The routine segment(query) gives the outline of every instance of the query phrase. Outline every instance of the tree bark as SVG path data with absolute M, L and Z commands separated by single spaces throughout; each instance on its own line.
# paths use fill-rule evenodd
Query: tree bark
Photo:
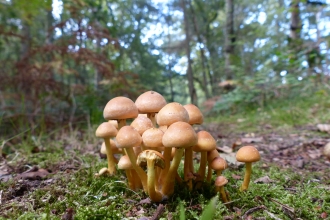
M 185 41 L 185 47 L 188 64 L 187 70 L 187 74 L 189 93 L 191 103 L 197 105 L 197 95 L 196 90 L 194 86 L 193 73 L 192 66 L 191 53 L 190 44 L 191 38 L 190 40 L 189 25 L 189 20 L 186 8 L 186 4 L 187 5 L 185 0 L 181 0 L 181 5 L 183 10 L 184 18 L 184 25 L 186 38 Z
M 234 72 L 232 68 L 233 63 L 234 51 L 235 42 L 234 21 L 234 0 L 226 0 L 226 19 L 225 40 L 225 69 L 226 79 L 229 80 L 234 78 Z

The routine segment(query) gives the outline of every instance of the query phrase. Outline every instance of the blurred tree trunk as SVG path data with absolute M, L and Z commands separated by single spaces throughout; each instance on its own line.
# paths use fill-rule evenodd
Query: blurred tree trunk
M 28 23 L 26 21 L 22 20 L 22 35 L 23 37 L 21 47 L 20 59 L 23 59 L 27 54 L 30 48 L 31 38 L 30 27 Z
M 232 67 L 233 63 L 234 52 L 235 40 L 236 39 L 234 29 L 234 0 L 226 0 L 226 18 L 225 39 L 225 69 L 226 79 L 229 80 L 234 78 L 234 72 Z
M 184 18 L 184 26 L 186 39 L 185 40 L 185 47 L 188 64 L 187 71 L 188 86 L 189 90 L 190 99 L 191 103 L 197 105 L 197 95 L 196 90 L 194 86 L 193 72 L 192 67 L 191 53 L 190 44 L 191 38 L 189 30 L 189 20 L 186 8 L 186 0 L 181 0 L 181 6 L 183 10 Z
M 204 43 L 200 34 L 196 18 L 196 14 L 193 7 L 192 8 L 191 2 L 189 2 L 190 4 L 191 13 L 193 18 L 194 29 L 199 45 L 199 50 L 202 68 L 202 89 L 205 94 L 206 98 L 210 98 L 211 96 L 211 95 L 208 88 L 208 81 L 210 82 L 214 81 L 210 77 L 209 81 L 207 78 L 207 74 L 205 73 L 208 73 L 208 76 L 211 76 L 209 68 L 207 68 L 207 58 L 206 58 L 204 49 L 202 45 L 204 45 Z M 213 83 L 211 83 L 211 88 L 213 85 Z

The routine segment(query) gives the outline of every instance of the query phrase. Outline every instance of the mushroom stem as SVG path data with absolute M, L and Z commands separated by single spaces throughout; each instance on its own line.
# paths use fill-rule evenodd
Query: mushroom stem
M 159 191 L 155 189 L 155 181 L 156 175 L 155 168 L 154 163 L 155 165 L 155 160 L 153 159 L 147 159 L 147 174 L 148 178 L 147 182 L 148 188 L 148 193 L 151 200 L 155 202 L 159 202 L 162 201 L 163 197 L 163 196 Z
M 205 176 L 207 161 L 207 152 L 202 151 L 201 153 L 201 157 L 199 170 L 198 172 L 199 176 L 197 177 L 197 181 L 202 181 L 203 183 Z
M 250 181 L 250 179 L 252 171 L 252 162 L 246 162 L 246 170 L 243 182 L 240 188 L 240 191 L 244 191 L 248 189 Z
M 147 193 L 147 175 L 142 168 L 137 165 L 136 162 L 137 159 L 135 154 L 132 148 L 124 148 L 126 153 L 128 156 L 131 162 L 133 167 L 137 174 L 140 178 L 143 186 L 144 191 Z
M 117 120 L 118 124 L 118 130 L 119 130 L 124 126 L 126 125 L 126 119 L 119 119 Z
M 147 117 L 152 121 L 154 127 L 156 128 L 157 126 L 155 117 L 156 113 L 147 113 Z
M 207 175 L 206 182 L 210 183 L 212 178 L 212 169 L 209 163 L 208 166 L 208 171 Z
M 228 197 L 227 199 L 227 195 L 224 189 L 224 186 L 219 186 L 221 187 L 216 187 L 218 192 L 219 192 L 223 202 L 225 203 L 229 202 Z
M 162 187 L 162 193 L 167 196 L 171 195 L 174 191 L 175 177 L 177 170 L 180 164 L 184 148 L 176 148 L 175 154 L 172 162 L 169 169 Z
M 170 147 L 165 147 L 164 152 L 164 157 L 165 163 L 164 161 L 165 165 L 163 170 L 162 168 L 159 178 L 159 183 L 160 187 L 162 186 L 164 181 L 165 181 L 166 176 L 170 167 L 171 156 L 172 148 Z
M 135 191 L 136 190 L 135 187 L 137 186 L 135 186 L 133 177 L 130 169 L 129 169 L 125 170 L 125 171 L 128 182 L 129 187 L 130 189 Z
M 104 140 L 106 148 L 107 157 L 108 165 L 108 171 L 110 175 L 114 175 L 116 172 L 116 162 L 113 155 L 111 148 L 110 139 L 108 138 L 104 138 Z
M 186 181 L 188 185 L 189 190 L 191 191 L 192 189 L 192 179 L 188 177 L 190 173 L 193 173 L 193 170 L 191 170 L 192 160 L 193 150 L 192 152 L 192 147 L 189 147 L 185 149 L 184 167 L 184 181 Z

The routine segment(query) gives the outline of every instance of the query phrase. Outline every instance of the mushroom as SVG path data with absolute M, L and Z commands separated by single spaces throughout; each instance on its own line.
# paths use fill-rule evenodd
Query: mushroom
M 179 121 L 174 123 L 170 125 L 164 134 L 162 141 L 165 148 L 176 148 L 174 157 L 162 186 L 162 193 L 167 196 L 171 195 L 174 190 L 175 176 L 178 168 L 180 164 L 184 149 L 184 148 L 193 146 L 193 145 L 197 144 L 197 136 L 193 128 L 187 122 L 183 122 Z
M 324 146 L 323 153 L 328 159 L 329 161 L 330 159 L 330 143 L 328 143 Z
M 147 176 L 143 169 L 141 167 L 137 166 L 136 162 L 137 158 L 134 152 L 133 147 L 136 147 L 140 145 L 142 141 L 142 139 L 139 133 L 131 126 L 123 126 L 118 132 L 116 138 L 116 144 L 118 148 L 123 148 L 128 156 L 131 162 L 134 169 L 137 173 L 142 183 L 144 191 L 147 193 Z
M 157 123 L 163 131 L 165 130 L 165 126 L 169 126 L 174 123 L 179 121 L 188 122 L 189 120 L 189 115 L 186 109 L 179 103 L 175 102 L 172 102 L 167 104 L 158 112 L 157 117 Z M 167 146 L 164 150 L 165 166 L 160 175 L 160 184 L 162 185 L 163 182 L 166 177 L 167 174 L 170 166 L 171 156 L 170 158 L 171 152 L 171 148 Z
M 215 181 L 215 183 L 216 191 L 219 192 L 219 193 L 221 197 L 223 202 L 225 203 L 229 202 L 227 196 L 226 191 L 225 193 L 224 187 L 228 182 L 228 180 L 223 176 L 218 176 Z
M 155 116 L 167 103 L 165 99 L 162 95 L 157 92 L 153 91 L 148 91 L 142 94 L 136 99 L 135 104 L 137 106 L 139 113 L 146 113 L 148 118 L 151 120 L 154 126 L 155 127 L 156 127 L 156 123 Z
M 154 127 L 152 121 L 147 117 L 143 115 L 139 115 L 138 117 L 134 119 L 132 123 L 129 125 L 135 128 L 135 130 L 137 130 L 142 137 L 142 135 L 143 133 L 150 128 L 152 128 Z M 144 145 L 142 143 L 142 146 L 141 146 L 143 150 L 146 150 Z
M 117 120 L 118 124 L 118 129 L 126 125 L 126 119 L 136 118 L 138 115 L 138 110 L 134 102 L 130 99 L 126 97 L 119 96 L 112 99 L 107 103 L 104 109 L 103 114 L 104 118 L 107 120 Z
M 222 158 L 219 156 L 217 157 L 215 157 L 209 164 L 209 165 L 212 169 L 216 171 L 216 175 L 219 176 L 223 175 L 222 174 L 222 171 L 226 169 L 228 166 L 226 160 Z
M 163 200 L 163 196 L 161 192 L 159 192 L 156 186 L 156 182 L 158 181 L 155 166 L 159 167 L 163 169 L 164 167 L 164 158 L 161 153 L 158 152 L 153 150 L 145 150 L 139 154 L 137 160 L 137 164 L 142 167 L 147 166 L 147 178 L 148 194 L 151 200 L 155 202 L 159 202 Z
M 253 146 L 244 146 L 238 150 L 236 154 L 236 160 L 240 162 L 244 162 L 246 166 L 246 171 L 245 173 L 244 180 L 240 188 L 240 191 L 244 191 L 247 190 L 250 182 L 250 178 L 252 171 L 252 163 L 260 160 L 260 155 L 257 149 Z
M 107 159 L 108 163 L 108 168 L 106 172 L 103 168 L 102 172 L 99 172 L 99 175 L 104 175 L 102 174 L 108 173 L 113 176 L 116 172 L 116 166 L 115 168 L 116 162 L 114 158 L 113 153 L 111 149 L 111 145 L 110 138 L 115 137 L 117 134 L 117 129 L 111 123 L 107 122 L 103 122 L 97 129 L 95 133 L 97 137 L 103 138 L 106 148 Z
M 199 131 L 197 134 L 198 140 L 197 144 L 191 149 L 196 152 L 201 152 L 201 156 L 199 169 L 198 174 L 197 181 L 204 181 L 206 171 L 207 159 L 207 152 L 211 151 L 215 149 L 216 149 L 216 142 L 215 140 L 209 132 L 205 131 Z
M 211 151 L 210 150 L 207 154 L 208 166 L 208 171 L 206 179 L 206 181 L 210 183 L 211 182 L 212 174 L 212 169 L 210 165 L 210 164 L 213 160 L 214 158 L 219 157 L 220 157 L 220 156 L 217 150 L 215 149 Z
M 110 139 L 110 144 L 113 157 L 115 158 L 113 158 L 116 163 L 118 163 L 118 161 L 116 157 L 114 157 L 115 154 L 121 154 L 123 153 L 121 149 L 117 148 L 114 140 Z M 100 148 L 100 153 L 104 155 L 108 155 L 107 154 L 105 142 L 102 142 L 101 149 Z
M 128 182 L 129 188 L 135 191 L 136 189 L 136 185 L 134 183 L 134 179 L 131 171 L 134 169 L 130 160 L 128 156 L 127 155 L 123 155 L 120 159 L 118 163 L 118 169 L 125 170 L 126 175 Z
M 184 168 L 184 180 L 188 182 L 188 186 L 191 191 L 192 189 L 192 178 L 190 178 L 194 172 L 193 161 L 193 151 L 191 147 L 185 149 Z M 189 124 L 193 126 L 193 125 L 198 124 L 202 124 L 204 120 L 203 114 L 197 106 L 193 104 L 189 104 L 182 106 L 187 110 L 189 117 Z

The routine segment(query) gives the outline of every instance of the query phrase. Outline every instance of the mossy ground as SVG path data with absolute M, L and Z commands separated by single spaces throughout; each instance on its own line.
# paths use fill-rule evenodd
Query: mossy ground
M 138 219 L 144 216 L 150 218 L 156 211 L 159 204 L 144 202 L 147 197 L 142 191 L 134 192 L 127 188 L 125 174 L 120 171 L 113 177 L 105 177 L 95 178 L 94 173 L 106 165 L 106 160 L 100 158 L 98 153 L 101 141 L 94 137 L 94 128 L 69 131 L 65 129 L 57 131 L 47 135 L 43 134 L 38 136 L 28 135 L 24 138 L 5 146 L 4 151 L 6 158 L 1 160 L 1 166 L 8 169 L 11 177 L 6 181 L 0 181 L 0 219 L 58 219 L 65 218 L 69 219 L 72 212 L 75 219 Z M 241 193 L 239 189 L 244 173 L 244 166 L 231 166 L 222 174 L 230 180 L 226 187 L 231 199 L 230 203 L 226 205 L 219 201 L 216 205 L 215 219 L 237 219 L 243 216 L 255 219 L 263 217 L 263 219 L 325 219 L 330 217 L 330 179 L 321 175 L 329 171 L 329 167 L 314 172 L 307 170 L 281 169 L 279 164 L 262 161 L 253 165 L 253 175 L 249 190 Z M 330 123 L 330 101 L 320 97 L 317 103 L 307 101 L 298 102 L 290 107 L 283 107 L 279 104 L 230 116 L 215 117 L 207 120 L 227 128 L 226 132 L 237 133 L 257 133 L 278 132 L 283 134 L 300 132 L 300 126 L 310 126 L 319 123 Z M 184 207 L 186 219 L 199 219 L 203 210 L 210 199 L 216 195 L 212 183 L 203 185 L 201 189 L 190 192 L 182 186 L 177 186 L 174 196 L 164 203 L 165 211 L 160 215 L 160 219 L 179 219 L 180 214 L 179 209 L 181 203 Z M 14 178 L 16 174 L 23 172 L 35 165 L 52 171 L 45 179 L 27 180 L 18 180 Z M 271 182 L 254 183 L 255 179 L 268 176 Z M 310 129 L 310 135 L 324 138 L 326 135 Z M 208 131 L 208 123 L 203 127 Z M 267 125 L 270 129 L 262 129 Z

